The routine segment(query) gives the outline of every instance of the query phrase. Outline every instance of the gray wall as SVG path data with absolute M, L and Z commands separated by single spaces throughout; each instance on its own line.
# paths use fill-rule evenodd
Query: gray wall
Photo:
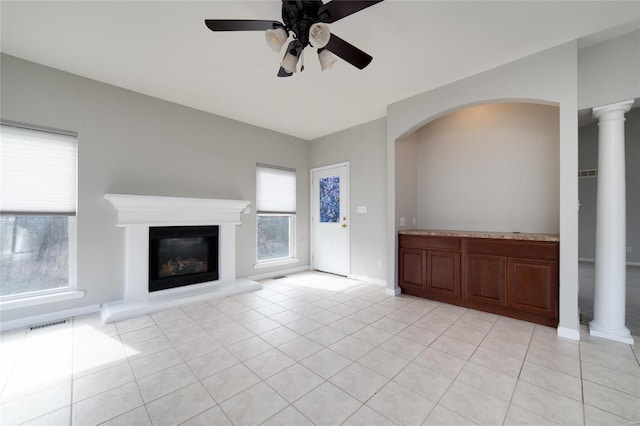
M 631 253 L 627 253 L 627 262 L 640 263 L 640 121 L 640 108 L 634 108 L 625 115 L 625 139 L 626 203 L 627 210 L 626 219 L 626 246 L 632 249 Z M 579 179 L 579 197 L 580 201 L 579 222 L 579 258 L 591 260 L 595 258 L 595 237 L 597 177 L 585 177 Z M 598 168 L 598 128 L 597 123 L 592 123 L 579 128 L 579 166 L 581 170 Z
M 78 132 L 78 197 L 77 238 L 78 288 L 87 291 L 82 299 L 2 312 L 2 321 L 33 315 L 118 300 L 123 297 L 123 262 L 124 230 L 115 227 L 116 211 L 103 199 L 104 193 L 115 193 L 252 200 L 252 214 L 242 214 L 242 225 L 237 227 L 236 258 L 236 274 L 240 277 L 265 273 L 271 270 L 255 270 L 255 166 L 257 162 L 297 169 L 297 227 L 299 264 L 287 267 L 308 266 L 309 201 L 308 150 L 306 141 L 146 96 L 8 56 L 1 55 L 1 91 L 2 119 L 22 123 Z M 384 129 L 377 129 L 377 134 L 384 135 Z
M 397 142 L 395 160 L 396 168 L 395 191 L 395 210 L 397 225 L 399 230 L 410 229 L 417 229 L 418 223 L 418 133 L 414 132 Z M 401 225 L 401 221 L 404 216 L 405 220 L 405 225 Z
M 639 30 L 602 42 L 578 50 L 578 109 L 589 108 L 640 97 L 640 30 Z
M 378 281 L 384 281 L 386 274 L 385 261 L 386 185 L 386 119 L 380 119 L 314 140 L 309 143 L 309 167 L 314 168 L 348 161 L 350 165 L 350 219 L 351 263 L 350 274 L 362 277 L 372 278 Z M 356 206 L 367 206 L 368 214 L 356 214 Z M 377 260 L 383 260 L 383 267 L 378 269 Z
M 500 103 L 476 106 L 456 111 L 426 125 L 418 131 L 418 170 L 417 174 L 418 228 L 514 232 L 559 233 L 559 116 L 557 107 L 545 105 L 518 103 Z

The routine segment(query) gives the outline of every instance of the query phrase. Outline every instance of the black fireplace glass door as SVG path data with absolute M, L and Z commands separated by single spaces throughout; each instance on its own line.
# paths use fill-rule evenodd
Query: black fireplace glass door
M 218 250 L 218 226 L 185 226 L 183 227 L 151 227 L 149 231 L 149 292 L 188 285 L 218 280 Z
M 207 272 L 208 268 L 207 266 L 209 242 L 201 237 L 199 238 L 174 238 L 162 239 L 158 241 L 158 269 L 157 274 L 158 278 L 164 278 L 179 275 Z

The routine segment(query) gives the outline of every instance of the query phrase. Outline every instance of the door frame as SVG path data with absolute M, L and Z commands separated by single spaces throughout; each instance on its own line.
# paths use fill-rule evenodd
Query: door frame
M 311 269 L 315 269 L 314 252 L 314 173 L 324 170 L 339 167 L 346 167 L 347 184 L 348 192 L 348 197 L 344 202 L 347 219 L 346 223 L 347 227 L 347 278 L 351 276 L 350 248 L 351 222 L 350 199 L 351 195 L 350 184 L 350 161 L 338 163 L 312 168 L 310 170 L 310 198 L 309 196 L 310 204 L 309 218 L 310 228 L 310 263 Z

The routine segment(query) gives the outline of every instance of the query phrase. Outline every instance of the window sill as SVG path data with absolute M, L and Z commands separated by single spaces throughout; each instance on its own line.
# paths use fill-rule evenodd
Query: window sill
M 262 269 L 284 265 L 292 264 L 300 262 L 299 261 L 299 259 L 295 258 L 290 258 L 288 259 L 277 260 L 271 261 L 267 261 L 255 264 L 253 269 Z
M 4 310 L 8 310 L 56 302 L 84 297 L 84 290 L 67 290 L 60 292 L 36 295 L 32 295 L 6 300 L 0 300 L 0 309 Z

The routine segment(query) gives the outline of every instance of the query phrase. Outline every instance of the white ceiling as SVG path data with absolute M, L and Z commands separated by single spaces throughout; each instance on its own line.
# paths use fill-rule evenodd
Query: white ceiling
M 205 18 L 269 19 L 280 20 L 280 1 L 69 1 L 1 1 L 1 49 L 4 53 L 173 102 L 309 140 L 384 116 L 388 104 L 566 42 L 578 39 L 588 43 L 598 41 L 597 34 L 613 34 L 639 27 L 640 2 L 546 1 L 385 1 L 330 25 L 333 32 L 373 56 L 372 65 L 360 71 L 340 59 L 331 71 L 321 72 L 313 49 L 306 49 L 306 70 L 289 78 L 276 78 L 281 56 L 267 48 L 262 32 L 213 33 L 204 26 Z

